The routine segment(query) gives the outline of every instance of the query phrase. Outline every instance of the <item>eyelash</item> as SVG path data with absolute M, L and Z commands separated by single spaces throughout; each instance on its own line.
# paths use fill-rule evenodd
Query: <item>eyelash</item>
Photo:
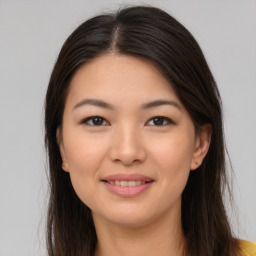
M 105 121 L 107 122 L 103 117 L 99 116 L 93 116 L 89 117 L 81 121 L 81 125 L 82 124 L 89 126 L 104 126 L 106 125 L 102 125 L 102 121 L 101 124 L 97 125 L 93 124 L 88 124 L 89 121 L 92 121 L 96 119 L 100 119 L 104 122 Z M 152 117 L 148 122 L 147 120 L 147 123 L 155 119 L 157 119 L 161 118 L 163 120 L 163 124 L 165 122 L 167 122 L 167 124 L 153 125 L 154 126 L 164 126 L 172 124 L 175 124 L 174 121 L 173 121 L 169 118 L 162 116 L 156 116 Z

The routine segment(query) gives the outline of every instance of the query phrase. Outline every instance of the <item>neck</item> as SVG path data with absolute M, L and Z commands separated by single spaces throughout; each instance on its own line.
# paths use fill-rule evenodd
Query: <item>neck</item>
M 164 217 L 155 221 L 151 221 L 150 224 L 146 224 L 142 226 L 122 226 L 104 221 L 103 221 L 98 217 L 94 215 L 94 221 L 98 239 L 95 256 L 131 256 L 129 255 L 138 256 L 151 256 L 155 255 L 168 256 L 180 256 L 184 255 L 185 241 L 184 235 L 182 229 L 180 214 L 175 214 L 177 215 Z

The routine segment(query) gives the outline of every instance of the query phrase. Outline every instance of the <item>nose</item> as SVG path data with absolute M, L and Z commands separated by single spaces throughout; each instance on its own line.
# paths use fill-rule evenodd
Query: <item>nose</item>
M 117 163 L 122 163 L 122 164 L 127 166 L 132 165 L 136 163 L 140 163 L 145 161 L 146 157 L 146 151 L 145 151 L 141 136 L 139 133 L 138 128 L 137 129 L 133 127 L 127 125 L 123 125 L 123 126 L 116 129 L 116 131 L 113 131 L 113 135 L 109 152 L 109 156 L 111 160 Z

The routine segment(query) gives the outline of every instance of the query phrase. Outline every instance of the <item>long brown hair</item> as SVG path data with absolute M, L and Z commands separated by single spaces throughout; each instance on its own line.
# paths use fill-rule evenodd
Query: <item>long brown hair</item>
M 133 56 L 150 60 L 162 73 L 168 80 L 190 115 L 198 132 L 203 124 L 212 124 L 212 135 L 210 148 L 201 166 L 190 174 L 187 184 L 182 195 L 182 225 L 186 240 L 186 255 L 193 256 L 237 256 L 239 248 L 238 241 L 233 237 L 223 202 L 223 189 L 227 184 L 225 165 L 225 149 L 223 135 L 221 100 L 215 81 L 199 46 L 188 30 L 175 19 L 165 12 L 157 8 L 146 6 L 133 6 L 121 9 L 114 13 L 96 16 L 84 22 L 68 37 L 61 50 L 51 75 L 45 102 L 45 143 L 48 154 L 49 168 L 50 193 L 47 224 L 47 243 L 49 256 L 93 256 L 97 240 L 90 209 L 80 201 L 73 189 L 68 173 L 62 171 L 62 162 L 56 137 L 56 130 L 61 125 L 65 102 L 71 79 L 79 68 L 95 57 L 108 52 Z

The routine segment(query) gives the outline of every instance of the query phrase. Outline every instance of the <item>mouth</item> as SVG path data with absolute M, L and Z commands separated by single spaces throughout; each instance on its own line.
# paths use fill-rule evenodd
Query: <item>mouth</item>
M 126 181 L 128 180 L 102 180 L 102 181 L 107 183 L 113 185 L 124 187 L 133 187 L 142 185 L 148 183 L 152 183 L 153 181 L 154 180 L 149 181 L 137 180 Z
M 142 193 L 150 188 L 155 181 L 154 179 L 138 174 L 115 174 L 117 175 L 113 175 L 103 178 L 101 181 L 109 191 L 119 196 L 124 197 L 131 197 L 136 196 Z

